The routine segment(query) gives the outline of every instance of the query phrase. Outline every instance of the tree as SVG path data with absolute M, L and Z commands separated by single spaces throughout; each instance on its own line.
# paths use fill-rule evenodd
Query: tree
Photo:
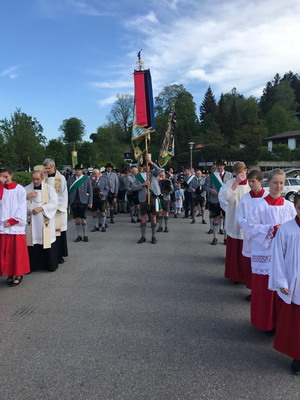
M 27 169 L 29 167 L 40 163 L 44 156 L 44 146 L 47 139 L 42 135 L 43 131 L 43 127 L 36 119 L 22 112 L 21 109 L 17 109 L 9 120 L 6 118 L 0 121 L 0 134 L 2 132 L 5 149 L 4 161 L 9 166 L 13 168 L 23 168 Z
M 279 105 L 274 105 L 268 113 L 266 117 L 266 124 L 268 131 L 269 135 L 275 135 L 287 131 L 300 129 L 300 122 L 293 113 L 287 110 L 283 107 Z
M 67 146 L 59 139 L 51 139 L 48 143 L 46 147 L 45 154 L 45 156 L 51 158 L 55 161 L 57 169 L 58 168 L 60 168 L 64 165 L 68 164 L 67 155 Z
M 209 86 L 204 96 L 204 98 L 201 104 L 200 109 L 200 122 L 203 123 L 205 122 L 205 119 L 207 115 L 211 115 L 217 118 L 217 106 L 216 101 L 210 86 Z
M 123 129 L 124 138 L 128 140 L 131 136 L 131 131 L 130 127 L 132 126 L 133 117 L 134 101 L 134 97 L 130 94 L 117 94 L 116 97 L 117 98 L 108 116 L 108 120 L 113 123 L 118 125 Z
M 94 143 L 88 142 L 84 141 L 86 142 L 81 143 L 78 148 L 78 161 L 86 167 L 92 167 L 97 165 L 97 147 Z
M 64 120 L 59 128 L 63 133 L 63 141 L 66 143 L 78 143 L 82 142 L 82 138 L 84 134 L 85 130 L 85 126 L 83 122 L 79 119 L 74 117 L 67 119 Z

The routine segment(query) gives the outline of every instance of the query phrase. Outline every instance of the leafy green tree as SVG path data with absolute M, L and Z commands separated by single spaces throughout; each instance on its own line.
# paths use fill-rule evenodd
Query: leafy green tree
M 84 165 L 86 168 L 92 167 L 97 165 L 97 147 L 95 143 L 87 142 L 85 141 L 78 146 L 78 159 L 79 163 Z
M 106 125 L 100 126 L 97 130 L 97 135 L 96 139 L 94 143 L 92 143 L 96 145 L 96 156 L 95 160 L 98 165 L 101 166 L 109 162 L 117 166 L 119 166 L 123 163 L 124 159 L 124 151 L 128 149 L 128 145 L 120 142 L 117 137 L 118 127 L 114 124 L 111 123 Z
M 67 151 L 67 146 L 63 143 L 61 139 L 51 139 L 48 143 L 46 147 L 45 154 L 45 156 L 51 158 L 55 161 L 56 165 L 56 167 L 60 169 L 63 165 L 67 165 L 68 164 Z
M 272 153 L 277 161 L 291 161 L 292 159 L 292 154 L 291 150 L 288 146 L 287 144 L 277 144 L 272 146 Z
M 125 140 L 130 140 L 131 136 L 131 130 L 133 119 L 134 99 L 133 95 L 129 94 L 117 94 L 116 99 L 108 116 L 108 120 L 113 123 L 120 126 L 122 130 Z
M 82 139 L 85 132 L 85 126 L 82 120 L 78 119 L 79 118 L 71 117 L 73 118 L 66 119 L 64 120 L 59 128 L 59 130 L 63 132 L 63 141 L 66 143 L 73 143 L 73 144 L 82 142 Z
M 13 168 L 23 168 L 28 169 L 29 166 L 40 164 L 44 156 L 44 146 L 46 142 L 46 138 L 42 135 L 43 131 L 42 125 L 34 118 L 22 112 L 18 109 L 12 114 L 10 119 L 4 118 L 6 119 L 0 121 L 0 132 L 3 136 L 5 151 L 4 158 L 5 164 Z
M 300 123 L 295 114 L 287 110 L 283 107 L 279 105 L 274 105 L 268 113 L 266 117 L 266 124 L 268 131 L 268 135 L 275 135 L 287 131 L 300 129 Z

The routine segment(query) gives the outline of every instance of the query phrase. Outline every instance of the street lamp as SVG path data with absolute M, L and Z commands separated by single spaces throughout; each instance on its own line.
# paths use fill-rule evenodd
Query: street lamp
M 190 168 L 192 168 L 192 151 L 195 144 L 194 142 L 189 142 L 188 144 L 190 148 Z

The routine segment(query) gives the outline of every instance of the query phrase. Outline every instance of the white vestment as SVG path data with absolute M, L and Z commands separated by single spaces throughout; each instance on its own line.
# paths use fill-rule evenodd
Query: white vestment
M 58 216 L 60 223 L 60 232 L 55 232 L 58 237 L 62 231 L 63 232 L 67 230 L 68 213 L 68 192 L 67 185 L 65 177 L 56 170 L 56 177 L 48 177 L 46 173 L 44 176 L 45 183 L 46 183 L 54 188 L 58 197 L 58 202 L 57 213 L 56 217 Z
M 0 202 L 0 234 L 20 234 L 25 235 L 25 228 L 27 220 L 26 199 L 26 194 L 25 190 L 21 185 L 17 184 L 17 186 L 13 189 L 8 189 L 4 188 L 2 200 Z M 4 227 L 4 222 L 10 218 L 14 218 L 19 223 L 9 227 Z
M 285 303 L 289 304 L 294 303 L 300 306 L 300 228 L 294 219 L 287 222 L 279 228 L 272 244 L 272 259 L 269 278 L 269 289 L 277 291 L 278 294 Z M 288 289 L 289 293 L 288 295 L 281 293 L 280 288 L 284 288 Z
M 269 275 L 269 273 L 271 262 L 271 246 L 273 237 L 274 227 L 279 224 L 283 224 L 288 221 L 294 218 L 296 214 L 295 208 L 291 202 L 284 200 L 283 205 L 269 205 L 265 199 L 260 199 L 251 206 L 248 215 L 248 222 L 246 228 L 248 235 L 252 238 L 251 247 L 251 263 L 252 273 L 264 275 Z
M 238 185 L 234 191 L 231 187 L 235 181 L 235 178 L 234 178 L 227 181 L 221 188 L 219 192 L 219 201 L 222 208 L 226 205 L 225 212 L 226 210 L 225 224 L 225 228 L 226 232 L 231 238 L 243 240 L 243 234 L 236 220 L 236 211 L 240 200 L 246 193 L 250 191 L 249 183 L 242 185 Z
M 44 183 L 41 185 L 46 185 L 48 192 L 48 200 L 47 204 L 42 204 L 42 190 L 34 189 L 33 184 L 31 184 L 25 187 L 26 192 L 29 193 L 33 191 L 38 193 L 37 197 L 27 200 L 27 211 L 31 216 L 31 225 L 26 225 L 26 234 L 28 234 L 30 229 L 32 229 L 32 245 L 38 244 L 43 245 L 43 233 L 44 215 L 49 221 L 50 225 L 51 243 L 55 242 L 56 238 L 55 231 L 55 219 L 54 219 L 58 204 L 58 198 L 56 193 L 53 187 Z M 32 214 L 32 210 L 38 207 L 42 207 L 43 211 L 35 215 Z
M 262 198 L 266 197 L 270 193 L 264 190 L 262 197 L 251 197 L 250 192 L 246 193 L 241 199 L 238 206 L 236 214 L 236 220 L 242 231 L 243 235 L 243 245 L 242 252 L 243 256 L 250 258 L 251 256 L 251 238 L 247 232 L 247 226 L 248 214 L 251 207 L 255 203 Z

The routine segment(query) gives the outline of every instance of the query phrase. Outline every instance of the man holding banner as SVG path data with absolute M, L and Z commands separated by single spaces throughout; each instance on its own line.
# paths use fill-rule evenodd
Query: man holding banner
M 151 161 L 150 156 L 147 154 L 145 157 L 146 159 L 141 166 L 143 170 L 142 172 L 136 175 L 135 181 L 132 186 L 132 191 L 137 191 L 140 205 L 141 215 L 141 231 L 142 235 L 138 242 L 140 244 L 146 242 L 146 224 L 148 217 L 148 211 L 150 212 L 152 236 L 151 243 L 156 245 L 157 241 L 155 236 L 156 228 L 156 217 L 157 213 L 161 208 L 159 200 L 159 196 L 161 195 L 161 191 L 158 179 L 159 174 L 164 171 L 164 170 Z M 147 197 L 148 192 L 147 188 L 150 187 L 150 204 L 148 204 Z M 150 166 L 152 169 L 150 172 Z
M 79 242 L 83 240 L 84 242 L 88 242 L 87 231 L 86 208 L 92 208 L 93 200 L 93 193 L 91 181 L 86 175 L 83 175 L 83 169 L 81 165 L 76 165 L 75 168 L 75 175 L 74 175 L 68 179 L 67 184 L 69 192 L 69 201 L 75 222 L 76 229 L 77 233 L 77 237 L 74 242 Z

